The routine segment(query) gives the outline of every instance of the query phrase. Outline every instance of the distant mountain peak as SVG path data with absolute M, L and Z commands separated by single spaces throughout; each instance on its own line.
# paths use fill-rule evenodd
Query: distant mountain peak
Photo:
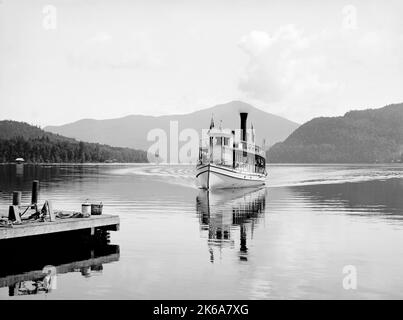
M 151 141 L 147 141 L 147 136 L 150 130 L 158 128 L 165 131 L 169 141 L 170 127 L 171 121 L 177 121 L 179 126 L 179 130 L 190 128 L 195 130 L 200 133 L 204 129 L 208 129 L 211 119 L 212 114 L 214 114 L 214 119 L 218 124 L 221 119 L 225 128 L 239 128 L 239 112 L 249 112 L 248 123 L 253 122 L 256 133 L 257 139 L 266 139 L 269 145 L 283 140 L 300 125 L 287 119 L 266 112 L 242 101 L 235 100 L 227 103 L 221 104 L 205 109 L 185 114 L 181 114 L 157 116 L 131 115 L 121 118 L 102 120 L 94 120 L 83 122 L 79 121 L 61 126 L 51 126 L 44 128 L 49 131 L 85 141 L 104 143 L 114 146 L 136 148 L 147 150 L 155 142 Z
M 248 103 L 238 100 L 234 100 L 226 103 L 220 104 L 219 104 L 209 109 L 214 109 L 218 108 L 229 109 L 232 111 L 237 113 L 242 112 L 249 112 L 253 110 L 259 110 L 263 112 L 265 112 L 255 107 Z

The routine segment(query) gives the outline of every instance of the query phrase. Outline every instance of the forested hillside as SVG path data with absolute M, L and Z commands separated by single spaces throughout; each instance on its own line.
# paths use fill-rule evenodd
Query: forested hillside
M 377 109 L 371 109 L 360 111 L 351 111 L 340 117 L 316 118 L 304 124 L 294 131 L 284 142 L 275 144 L 268 152 L 268 158 L 270 162 L 292 163 L 386 163 L 403 161 L 403 104 L 396 104 Z
M 38 127 L 32 126 L 26 123 L 6 120 L 8 121 L 0 121 L 0 162 L 11 162 L 20 157 L 24 158 L 27 162 L 39 163 L 46 162 L 54 163 L 67 162 L 103 162 L 107 161 L 120 162 L 147 162 L 147 156 L 145 151 L 123 148 L 111 147 L 107 145 L 92 143 L 88 143 L 65 137 L 44 131 Z

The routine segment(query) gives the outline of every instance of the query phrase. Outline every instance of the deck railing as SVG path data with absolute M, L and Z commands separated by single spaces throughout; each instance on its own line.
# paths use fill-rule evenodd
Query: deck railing
M 249 143 L 245 141 L 237 141 L 239 142 L 235 142 L 234 147 L 232 146 L 223 146 L 224 148 L 233 150 L 244 151 L 251 153 L 252 153 L 265 157 L 265 151 L 260 147 L 255 144 Z M 200 139 L 199 146 L 201 148 L 209 148 L 210 142 L 210 138 L 206 138 L 204 139 Z

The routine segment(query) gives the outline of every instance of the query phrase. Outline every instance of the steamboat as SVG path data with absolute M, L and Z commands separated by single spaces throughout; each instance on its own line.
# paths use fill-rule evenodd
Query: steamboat
M 255 143 L 255 136 L 253 127 L 247 131 L 247 119 L 248 113 L 240 112 L 240 129 L 238 133 L 234 130 L 222 129 L 222 127 L 216 128 L 212 119 L 206 138 L 201 140 L 199 146 L 199 157 L 196 169 L 196 178 L 201 189 L 218 189 L 231 188 L 252 187 L 264 185 L 267 176 L 266 167 L 266 160 L 264 148 L 259 147 Z

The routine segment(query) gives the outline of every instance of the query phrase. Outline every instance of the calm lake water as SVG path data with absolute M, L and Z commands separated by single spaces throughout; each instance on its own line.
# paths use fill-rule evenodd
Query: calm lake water
M 15 262 L 0 257 L 0 299 L 258 299 L 327 298 L 346 299 L 369 298 L 403 298 L 403 166 L 331 165 L 312 166 L 304 165 L 278 165 L 269 167 L 268 182 L 266 188 L 215 192 L 208 193 L 197 189 L 194 184 L 193 166 L 113 165 L 26 165 L 18 170 L 15 165 L 0 165 L 0 213 L 6 214 L 13 190 L 23 190 L 23 202 L 29 202 L 32 179 L 41 180 L 40 201 L 52 200 L 55 209 L 71 209 L 79 211 L 86 200 L 104 202 L 104 213 L 120 215 L 121 231 L 110 233 L 110 244 L 100 249 L 85 248 L 72 241 L 70 247 L 54 245 L 38 247 L 30 243 L 25 244 L 25 252 L 36 250 L 35 259 L 22 259 Z M 58 267 L 57 287 L 47 293 L 34 294 L 42 268 L 49 265 Z M 343 267 L 353 265 L 357 272 L 357 290 L 343 289 Z

